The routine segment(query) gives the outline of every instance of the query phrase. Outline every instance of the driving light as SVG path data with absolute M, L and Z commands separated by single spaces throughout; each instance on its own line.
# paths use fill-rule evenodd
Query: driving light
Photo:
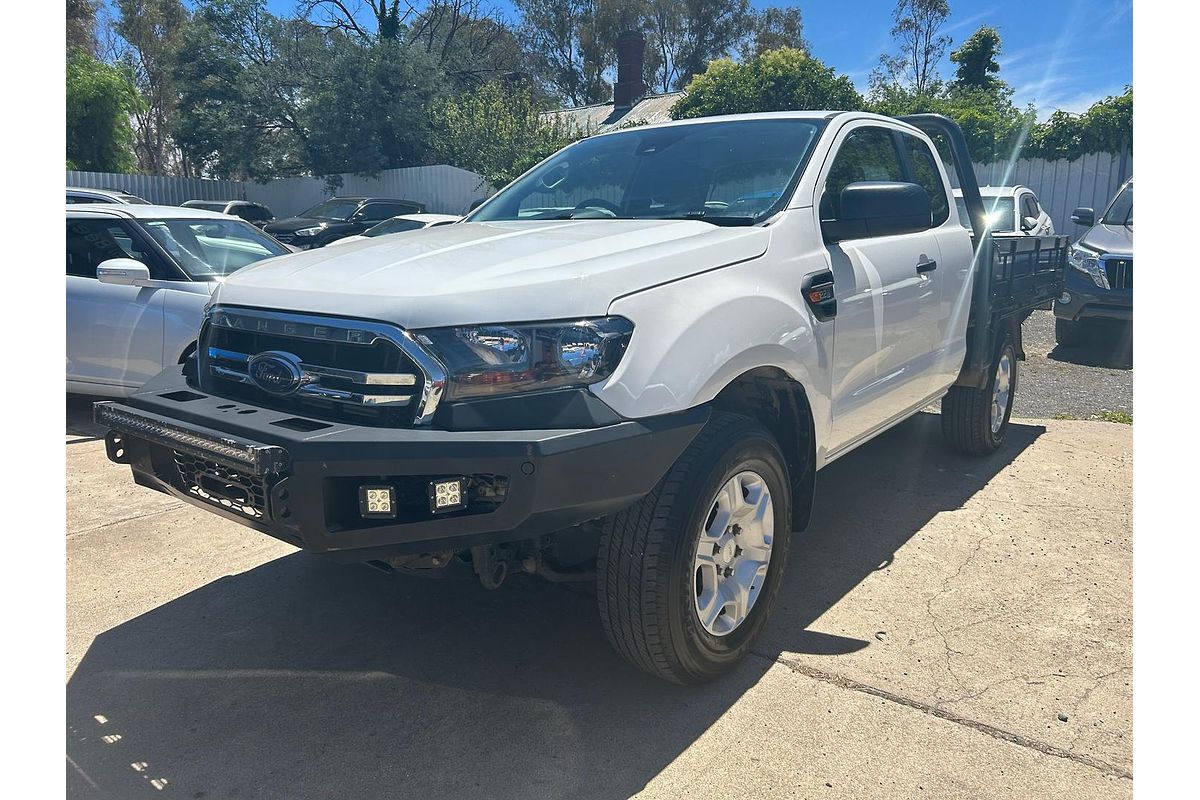
M 429 488 L 430 509 L 433 514 L 463 509 L 467 506 L 465 486 L 466 479 L 461 477 L 452 479 L 430 481 Z
M 416 337 L 447 367 L 446 399 L 452 400 L 590 385 L 611 375 L 622 356 L 632 335 L 633 324 L 621 316 L 560 323 L 508 324 L 432 329 L 416 332 Z
M 359 493 L 360 515 L 365 518 L 395 518 L 396 512 L 393 486 L 360 486 Z

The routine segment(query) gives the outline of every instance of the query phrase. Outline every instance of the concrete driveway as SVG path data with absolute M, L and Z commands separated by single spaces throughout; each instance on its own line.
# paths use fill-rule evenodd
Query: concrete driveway
M 133 484 L 126 468 L 110 464 L 85 425 L 68 435 L 67 776 L 70 797 L 303 798 L 501 798 L 746 797 L 1099 798 L 1131 795 L 1131 428 L 1123 425 L 1076 421 L 1015 421 L 1005 448 L 991 459 L 973 460 L 951 455 L 939 444 L 936 415 L 922 414 L 820 473 L 818 510 L 809 532 L 794 545 L 778 608 L 754 654 L 735 673 L 712 685 L 687 689 L 662 684 L 625 666 L 607 647 L 590 594 L 517 576 L 493 593 L 470 581 L 386 577 L 365 567 L 334 565 Z

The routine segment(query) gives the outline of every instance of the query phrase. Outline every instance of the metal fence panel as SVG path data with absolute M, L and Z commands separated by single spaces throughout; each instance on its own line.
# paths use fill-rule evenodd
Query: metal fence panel
M 983 185 L 1023 185 L 1033 189 L 1043 207 L 1052 218 L 1056 232 L 1069 235 L 1080 235 L 1084 232 L 1070 221 L 1071 212 L 1078 206 L 1091 207 L 1099 214 L 1108 204 L 1125 181 L 1132 176 L 1132 155 L 1126 151 L 1121 153 L 1090 153 L 1074 161 L 1033 159 L 1022 159 L 1014 162 L 978 163 L 974 165 L 978 181 Z
M 84 188 L 97 188 L 121 190 L 141 197 L 152 203 L 166 205 L 179 205 L 188 200 L 223 200 L 246 199 L 242 181 L 200 179 L 66 170 L 66 185 Z

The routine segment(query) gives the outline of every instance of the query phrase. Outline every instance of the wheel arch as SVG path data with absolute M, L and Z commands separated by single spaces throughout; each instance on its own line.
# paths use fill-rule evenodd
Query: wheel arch
M 791 482 L 793 530 L 801 531 L 807 527 L 812 512 L 816 466 L 816 443 L 815 420 L 808 393 L 802 384 L 778 366 L 760 366 L 744 371 L 726 384 L 711 401 L 714 409 L 745 415 L 758 421 L 772 432 L 785 456 Z

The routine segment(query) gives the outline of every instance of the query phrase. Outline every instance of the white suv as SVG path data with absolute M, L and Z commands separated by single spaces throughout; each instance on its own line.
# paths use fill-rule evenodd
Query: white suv
M 196 339 L 205 305 L 218 281 L 244 265 L 289 252 L 287 248 L 240 219 L 222 214 L 170 206 L 93 204 L 66 206 L 67 325 L 67 391 L 109 396 L 124 396 L 169 365 L 180 363 Z

